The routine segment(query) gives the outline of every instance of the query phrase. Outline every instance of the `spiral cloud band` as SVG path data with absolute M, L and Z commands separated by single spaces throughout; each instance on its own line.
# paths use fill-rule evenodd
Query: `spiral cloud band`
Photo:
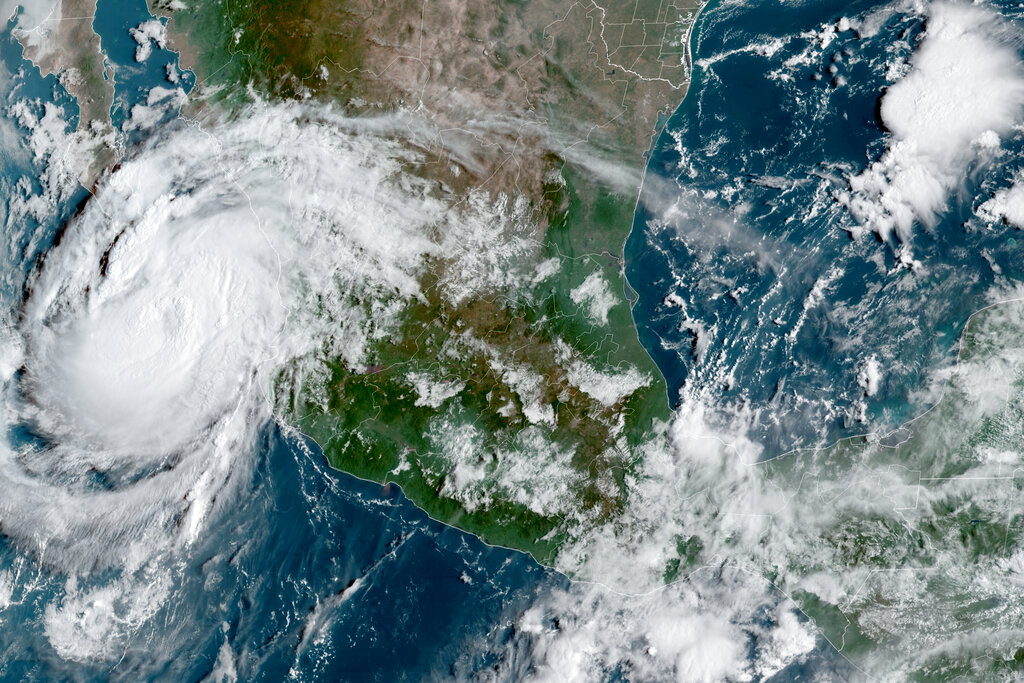
M 388 136 L 357 130 L 352 122 L 322 114 L 313 120 L 300 107 L 255 108 L 236 120 L 200 126 L 176 124 L 110 173 L 31 276 L 17 321 L 8 327 L 3 349 L 4 417 L 9 431 L 32 436 L 8 441 L 0 454 L 0 524 L 16 545 L 58 571 L 99 578 L 102 585 L 86 589 L 70 583 L 62 602 L 47 609 L 46 632 L 59 652 L 75 660 L 111 656 L 133 625 L 144 622 L 167 596 L 173 554 L 187 548 L 251 473 L 247 461 L 259 428 L 272 418 L 268 390 L 282 367 L 325 351 L 359 363 L 368 338 L 388 325 L 394 304 L 418 295 L 417 278 L 425 255 L 432 253 L 445 204 L 442 192 L 397 171 L 417 159 L 409 147 Z

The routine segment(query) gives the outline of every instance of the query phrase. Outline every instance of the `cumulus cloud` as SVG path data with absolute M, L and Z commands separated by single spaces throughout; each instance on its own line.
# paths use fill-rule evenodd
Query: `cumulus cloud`
M 145 129 L 151 129 L 171 115 L 179 111 L 187 99 L 186 93 L 180 88 L 166 88 L 158 86 L 151 89 L 147 95 L 146 104 L 141 103 L 133 105 L 128 119 L 123 126 L 126 131 Z
M 877 394 L 882 380 L 883 375 L 881 365 L 876 355 L 873 355 L 862 363 L 859 369 L 857 378 L 858 384 L 866 396 L 873 396 Z
M 556 351 L 559 362 L 565 368 L 568 382 L 607 407 L 614 406 L 642 388 L 650 385 L 651 377 L 629 364 L 602 370 L 588 363 L 571 348 L 561 340 L 556 340 Z
M 946 208 L 949 197 L 968 169 L 1020 120 L 1024 99 L 1024 69 L 1014 47 L 999 37 L 1007 32 L 1004 22 L 993 11 L 983 6 L 938 2 L 929 7 L 924 34 L 911 60 L 909 73 L 888 89 L 881 101 L 880 116 L 890 134 L 886 151 L 863 172 L 848 179 L 849 188 L 838 196 L 861 226 L 887 239 L 894 233 L 904 242 L 910 238 L 915 221 L 931 226 Z
M 130 34 L 137 44 L 135 58 L 136 62 L 144 62 L 151 56 L 154 44 L 162 49 L 166 47 L 166 25 L 158 19 L 153 19 L 142 23 L 137 27 L 129 29 Z
M 725 569 L 717 579 L 695 585 L 675 584 L 642 596 L 623 596 L 600 586 L 576 584 L 546 593 L 518 618 L 515 646 L 527 645 L 532 665 L 527 680 L 569 682 L 608 680 L 617 672 L 628 672 L 628 680 L 675 681 L 682 683 L 708 683 L 726 681 L 748 681 L 770 676 L 789 665 L 803 660 L 816 644 L 816 635 L 793 614 L 793 603 L 769 596 L 759 585 L 763 582 L 745 573 Z M 756 619 L 754 614 L 771 614 L 770 619 Z
M 88 141 L 70 131 L 64 108 L 47 101 L 40 110 L 22 99 L 8 107 L 6 114 L 21 127 L 26 134 L 25 139 L 32 156 L 33 163 L 38 172 L 35 179 L 41 186 L 41 193 L 24 188 L 21 197 L 10 197 L 12 214 L 19 219 L 29 217 L 41 221 L 56 213 L 58 207 L 68 202 L 79 188 L 78 177 L 84 167 L 88 165 Z M 22 185 L 31 185 L 26 177 Z
M 616 305 L 616 298 L 613 294 L 608 283 L 599 270 L 595 270 L 579 285 L 570 291 L 570 299 L 584 311 L 592 325 L 608 325 L 608 312 Z
M 440 285 L 446 299 L 456 307 L 474 295 L 510 291 L 527 282 L 532 274 L 520 271 L 519 264 L 528 263 L 527 257 L 539 250 L 539 243 L 535 238 L 536 225 L 528 201 L 521 195 L 514 197 L 503 194 L 493 200 L 483 190 L 470 193 L 459 207 L 452 210 L 453 221 L 441 244 L 441 251 L 446 257 L 446 265 L 440 279 Z
M 1024 229 L 1024 178 L 1019 177 L 1010 187 L 998 190 L 990 199 L 982 203 L 976 211 L 976 215 L 981 219 L 989 223 L 1003 222 L 1020 229 Z
M 171 592 L 171 578 L 167 572 L 151 571 L 146 577 L 148 581 L 136 582 L 123 578 L 95 588 L 85 588 L 73 577 L 66 582 L 63 596 L 59 601 L 48 605 L 43 616 L 44 632 L 57 653 L 66 660 L 85 663 L 97 658 L 116 659 L 124 653 L 134 630 L 154 616 Z

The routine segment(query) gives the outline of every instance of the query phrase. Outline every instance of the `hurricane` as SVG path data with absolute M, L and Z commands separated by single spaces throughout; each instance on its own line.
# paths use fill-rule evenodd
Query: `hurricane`
M 428 236 L 441 220 L 443 204 L 424 185 L 395 178 L 402 164 L 416 159 L 386 139 L 356 135 L 358 126 L 339 117 L 313 118 L 300 107 L 266 108 L 216 126 L 216 137 L 197 125 L 180 124 L 152 139 L 105 178 L 28 278 L 24 302 L 6 328 L 4 348 L 4 420 L 10 435 L 2 456 L 4 495 L 0 523 L 23 550 L 59 571 L 88 575 L 109 571 L 141 576 L 153 570 L 152 562 L 186 550 L 220 508 L 232 505 L 250 470 L 258 430 L 273 419 L 273 385 L 280 371 L 312 354 L 336 351 L 357 362 L 367 337 L 387 328 L 387 305 L 417 295 L 416 276 L 424 256 L 436 249 Z
M 999 2 L 713 2 L 690 12 L 607 24 L 614 8 L 594 7 L 585 18 L 608 30 L 586 33 L 588 51 L 567 50 L 580 6 L 531 33 L 510 25 L 537 8 L 519 8 L 479 35 L 451 18 L 441 38 L 472 53 L 442 111 L 429 92 L 446 77 L 446 62 L 420 54 L 433 5 L 407 23 L 353 14 L 367 34 L 330 30 L 323 41 L 365 41 L 365 51 L 412 50 L 376 70 L 288 53 L 290 73 L 265 55 L 281 25 L 245 15 L 251 5 L 217 6 L 225 25 L 187 24 L 214 4 L 139 6 L 111 30 L 104 0 L 90 19 L 105 58 L 89 83 L 111 102 L 85 99 L 86 67 L 37 69 L 67 16 L 63 6 L 11 11 L 0 115 L 2 209 L 0 347 L 0 673 L 30 679 L 371 680 L 698 681 L 856 680 L 1012 676 L 1020 663 L 1021 483 L 1024 307 L 1018 230 L 1024 223 L 1024 71 L 1017 8 Z M 199 65 L 187 75 L 169 48 L 226 30 L 224 78 L 208 67 L 222 52 L 181 52 Z M 411 81 L 417 97 L 376 96 L 368 77 Z M 634 91 L 658 82 L 678 101 L 625 104 Z M 654 129 L 614 137 L 632 105 Z M 644 78 L 648 46 L 665 23 L 655 78 Z M 501 40 L 542 42 L 541 52 L 496 49 Z M 103 126 L 83 119 L 90 107 L 110 116 Z M 501 109 L 523 93 L 528 107 Z

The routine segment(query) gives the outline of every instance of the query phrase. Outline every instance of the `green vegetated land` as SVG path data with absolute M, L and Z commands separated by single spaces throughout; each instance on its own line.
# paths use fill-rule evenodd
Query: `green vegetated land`
M 1024 534 L 1024 468 L 1019 467 L 1019 454 L 1024 452 L 1024 356 L 1014 348 L 1024 334 L 1024 305 L 1009 302 L 976 314 L 964 333 L 960 363 L 937 406 L 885 439 L 850 438 L 829 449 L 796 452 L 764 466 L 766 480 L 787 491 L 809 512 L 793 535 L 807 534 L 795 540 L 801 551 L 788 554 L 781 581 L 806 614 L 845 655 L 855 658 L 877 648 L 905 648 L 957 637 L 957 633 L 1017 629 L 1024 614 L 1024 601 L 1014 589 L 1021 577 L 1014 561 Z M 1020 649 L 1009 648 L 1005 657 L 976 662 L 970 653 L 936 652 L 927 658 L 913 680 L 936 680 L 947 675 L 1020 670 Z M 860 577 L 860 591 L 834 603 L 804 586 L 804 577 L 819 574 Z
M 544 241 L 543 258 L 559 257 L 562 268 L 522 298 L 474 299 L 454 308 L 447 305 L 432 271 L 422 284 L 426 300 L 409 305 L 399 336 L 373 348 L 373 365 L 364 369 L 347 368 L 339 361 L 331 362 L 327 409 L 303 396 L 289 396 L 297 425 L 321 444 L 333 466 L 373 481 L 399 483 L 408 496 L 435 518 L 480 535 L 488 542 L 526 550 L 543 562 L 551 562 L 558 546 L 558 531 L 565 515 L 545 516 L 516 501 L 513 492 L 497 490 L 480 508 L 469 511 L 461 502 L 444 493 L 452 465 L 436 428 L 438 421 L 475 426 L 473 447 L 487 474 L 501 475 L 503 451 L 538 460 L 552 457 L 543 448 L 572 453 L 571 466 L 581 476 L 565 488 L 575 514 L 589 521 L 607 520 L 624 505 L 625 492 L 622 477 L 635 460 L 633 448 L 650 435 L 655 420 L 667 420 L 669 412 L 665 384 L 639 342 L 622 292 L 625 285 L 614 244 L 632 219 L 633 205 L 628 199 L 596 190 L 584 201 L 573 182 L 547 188 L 552 221 Z M 568 381 L 560 341 L 593 366 L 609 369 L 631 364 L 650 380 L 618 404 L 606 406 Z M 540 402 L 552 406 L 556 422 L 551 426 L 530 424 L 522 398 L 494 366 L 494 362 L 525 367 L 542 379 Z M 615 290 L 619 302 L 608 311 L 608 326 L 591 325 L 568 293 L 596 271 L 601 272 Z M 461 390 L 438 406 L 417 405 L 418 396 L 408 378 L 423 373 Z M 542 451 L 525 453 L 524 439 L 539 433 Z M 620 439 L 615 428 L 620 414 L 624 418 Z
M 487 293 L 452 306 L 444 295 L 444 260 L 430 261 L 420 284 L 424 297 L 407 305 L 398 333 L 373 345 L 367 367 L 351 368 L 340 359 L 327 359 L 324 383 L 314 390 L 288 373 L 282 376 L 279 409 L 284 418 L 320 442 L 332 466 L 373 481 L 398 483 L 410 498 L 437 519 L 478 534 L 488 542 L 526 550 L 546 564 L 552 561 L 564 532 L 579 521 L 597 522 L 611 518 L 625 503 L 624 475 L 637 459 L 634 450 L 669 413 L 665 382 L 637 339 L 622 273 L 622 245 L 632 225 L 636 198 L 606 188 L 543 149 L 537 154 L 547 169 L 545 184 L 529 199 L 541 241 L 526 269 L 557 257 L 559 270 L 520 291 Z M 339 9 L 344 3 L 244 1 L 228 3 L 191 3 L 190 9 L 173 12 L 172 37 L 184 46 L 208 97 L 230 107 L 245 103 L 249 87 L 270 98 L 293 98 L 312 83 L 318 96 L 345 102 L 366 91 L 358 17 Z M 570 381 L 568 365 L 578 361 L 588 368 L 612 374 L 629 369 L 645 379 L 643 385 L 609 406 Z M 570 293 L 598 272 L 616 302 L 607 312 L 607 324 L 596 324 Z M 552 420 L 535 420 L 516 376 L 535 377 L 535 403 L 551 411 Z M 447 397 L 426 401 L 415 388 L 416 378 L 429 378 Z M 453 457 L 481 481 L 458 483 Z M 329 80 L 317 75 L 330 54 Z M 346 30 L 321 30 L 342 25 Z

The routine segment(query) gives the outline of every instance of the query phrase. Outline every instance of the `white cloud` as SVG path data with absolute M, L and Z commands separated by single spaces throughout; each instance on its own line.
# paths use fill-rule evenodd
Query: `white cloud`
M 166 27 L 164 23 L 156 18 L 142 23 L 137 27 L 129 29 L 130 34 L 137 44 L 135 59 L 138 63 L 144 62 L 151 56 L 154 42 L 161 49 L 166 48 Z
M 421 255 L 433 249 L 421 230 L 440 211 L 439 203 L 404 192 L 388 182 L 392 161 L 365 163 L 363 139 L 332 130 L 331 124 L 301 126 L 288 110 L 280 111 L 279 144 L 263 145 L 270 111 L 211 136 L 191 129 L 179 129 L 172 142 L 154 144 L 114 173 L 68 232 L 64 245 L 51 254 L 25 311 L 33 399 L 45 409 L 39 418 L 60 441 L 83 438 L 100 448 L 142 454 L 179 448 L 232 407 L 255 371 L 266 362 L 278 365 L 323 343 L 315 335 L 326 332 L 306 324 L 303 334 L 285 333 L 309 296 L 349 320 L 355 313 L 343 298 L 414 294 Z M 380 240 L 382 224 L 394 232 L 394 240 Z
M 530 284 L 537 285 L 544 281 L 559 271 L 561 264 L 559 257 L 552 257 L 543 261 L 537 266 Z
M 541 428 L 530 427 L 519 432 L 509 443 L 498 446 L 488 445 L 486 435 L 474 425 L 461 420 L 454 410 L 451 414 L 433 419 L 427 435 L 447 469 L 443 472 L 428 472 L 428 476 L 445 479 L 440 493 L 460 502 L 470 511 L 496 503 L 510 501 L 544 516 L 565 515 L 573 513 L 579 505 L 578 493 L 582 478 L 578 470 L 572 466 L 573 449 L 554 443 Z
M 982 628 L 935 619 L 935 576 L 941 576 L 943 605 L 967 608 L 988 595 L 1010 593 L 1021 585 L 1021 554 L 1012 547 L 991 549 L 978 558 L 974 545 L 965 545 L 949 515 L 968 499 L 979 520 L 996 519 L 1019 496 L 1011 472 L 1024 453 L 1014 407 L 1020 399 L 1019 377 L 1024 355 L 1011 341 L 1020 337 L 1024 311 L 1019 303 L 993 307 L 972 322 L 972 352 L 980 354 L 934 376 L 945 385 L 946 403 L 908 425 L 915 435 L 912 445 L 897 451 L 870 438 L 863 444 L 803 451 L 761 462 L 761 446 L 748 437 L 760 416 L 742 409 L 730 414 L 689 394 L 667 428 L 634 451 L 636 469 L 625 477 L 628 503 L 612 523 L 594 524 L 569 539 L 556 561 L 566 574 L 633 593 L 612 609 L 596 605 L 583 587 L 577 587 L 577 607 L 541 601 L 539 614 L 558 616 L 558 629 L 533 622 L 534 652 L 551 678 L 600 680 L 617 666 L 633 671 L 657 658 L 657 671 L 639 678 L 670 681 L 689 661 L 688 623 L 710 611 L 720 620 L 700 628 L 709 640 L 690 669 L 693 679 L 728 662 L 726 641 L 717 637 L 733 628 L 756 637 L 752 659 L 719 679 L 769 676 L 807 657 L 817 642 L 812 627 L 792 613 L 794 607 L 759 579 L 765 571 L 782 593 L 808 592 L 834 607 L 875 643 L 874 648 L 851 659 L 869 676 L 884 679 L 898 671 L 913 671 L 938 651 L 955 652 L 959 642 L 973 641 L 978 652 L 997 652 L 996 639 L 1009 639 L 1017 633 L 1016 613 L 992 607 Z M 676 581 L 695 592 L 690 598 L 661 589 L 668 561 L 680 557 L 679 541 L 699 537 L 700 553 L 676 575 Z M 906 550 L 905 532 L 926 527 L 950 530 L 923 549 Z M 861 385 L 866 394 L 879 389 L 883 371 L 870 357 L 862 362 Z M 675 612 L 663 621 L 641 606 L 649 598 Z M 745 617 L 760 608 L 772 623 L 759 632 Z M 679 632 L 659 628 L 643 639 L 635 636 L 650 624 L 674 624 Z M 962 478 L 945 476 L 951 462 L 969 466 Z M 867 553 L 870 563 L 850 562 L 850 552 Z M 650 646 L 660 636 L 677 649 Z
M 861 388 L 866 396 L 872 396 L 876 395 L 879 389 L 882 378 L 882 370 L 881 365 L 876 356 L 873 355 L 862 363 L 858 373 L 858 384 Z
M 390 304 L 416 297 L 423 255 L 450 255 L 427 235 L 464 235 L 445 216 L 470 216 L 473 239 L 483 240 L 495 203 L 469 202 L 457 214 L 400 168 L 412 154 L 376 129 L 395 131 L 388 121 L 353 122 L 292 107 L 273 107 L 203 130 L 175 126 L 169 139 L 153 141 L 112 175 L 50 256 L 34 285 L 22 327 L 4 334 L 5 380 L 24 362 L 28 370 L 30 403 L 6 406 L 8 418 L 32 422 L 56 445 L 30 459 L 0 452 L 1 511 L 6 533 L 64 571 L 85 571 L 104 563 L 135 571 L 155 554 L 186 545 L 200 533 L 219 500 L 230 499 L 255 427 L 268 417 L 262 391 L 278 368 L 324 347 L 355 365 L 364 360 L 367 342 L 397 309 Z M 559 567 L 627 590 L 646 591 L 661 585 L 678 536 L 701 534 L 714 574 L 695 572 L 682 584 L 644 596 L 623 596 L 602 588 L 579 585 L 543 600 L 520 619 L 520 631 L 532 635 L 537 679 L 590 680 L 626 660 L 641 679 L 718 680 L 768 675 L 807 655 L 814 637 L 758 576 L 760 567 L 778 569 L 780 582 L 801 583 L 788 562 L 793 556 L 829 579 L 827 599 L 852 604 L 865 577 L 844 571 L 821 538 L 839 518 L 867 510 L 875 520 L 892 511 L 892 503 L 877 493 L 882 474 L 850 474 L 835 463 L 808 463 L 797 490 L 756 463 L 762 448 L 746 436 L 757 415 L 743 412 L 722 416 L 690 396 L 669 425 L 637 450 L 636 468 L 622 475 L 629 494 L 624 514 L 568 540 Z M 483 453 L 481 434 L 471 427 L 437 436 L 451 451 L 446 492 L 472 507 L 501 494 L 544 514 L 571 514 L 579 484 L 570 451 L 556 448 L 538 427 L 529 429 L 509 449 Z M 112 590 L 68 591 L 47 613 L 47 631 L 58 650 L 76 658 L 107 657 L 130 625 L 144 619 L 161 597 L 118 582 Z M 503 364 L 495 368 L 519 393 L 536 423 L 551 424 L 535 374 Z M 877 622 L 916 597 L 911 579 L 878 577 L 868 594 L 894 598 L 886 608 L 865 602 Z M 609 285 L 596 271 L 573 294 L 596 322 L 607 321 Z M 113 490 L 98 492 L 72 476 L 93 467 L 112 476 Z M 486 254 L 451 281 L 454 286 L 497 271 Z M 607 401 L 620 393 L 581 370 L 576 382 Z M 935 170 L 930 160 L 943 152 L 914 143 L 915 169 Z M 916 480 L 886 471 L 886 491 L 917 490 Z M 996 399 L 990 375 L 977 374 L 974 385 Z M 880 372 L 865 372 L 862 387 L 876 392 Z M 991 142 L 993 125 L 963 139 Z M 893 147 L 915 136 L 894 126 Z M 150 601 L 144 609 L 123 596 L 131 590 Z M 425 386 L 419 396 L 432 403 L 442 395 Z M 934 21 L 921 51 L 940 34 Z M 895 176 L 908 169 L 894 164 L 881 170 Z M 755 660 L 747 661 L 752 634 L 756 634 Z M 115 484 L 145 474 L 132 488 Z M 561 616 L 557 628 L 546 622 L 548 613 Z M 40 150 L 55 149 L 41 132 Z M 981 8 L 953 8 L 969 17 Z M 768 626 L 752 616 L 774 614 Z M 1018 573 L 1015 559 L 1002 572 Z
M 931 226 L 946 209 L 949 195 L 965 175 L 967 168 L 1020 120 L 1024 99 L 1024 73 L 1015 49 L 1000 37 L 1007 29 L 997 14 L 983 6 L 937 2 L 929 7 L 925 31 L 910 61 L 910 72 L 886 92 L 881 103 L 881 118 L 890 132 L 887 150 L 861 174 L 848 178 L 849 190 L 837 196 L 862 226 L 887 239 L 894 233 L 903 241 L 909 240 L 915 221 Z
M 533 220 L 529 203 L 523 195 L 513 197 L 502 195 L 492 200 L 484 191 L 474 191 L 469 194 L 464 203 L 452 210 L 451 219 L 442 239 L 440 252 L 446 261 L 439 284 L 446 299 L 456 306 L 471 297 L 485 292 L 490 295 L 507 292 L 529 281 L 530 273 L 521 271 L 519 265 L 528 262 L 527 257 L 539 249 L 539 243 L 535 238 L 536 224 Z
M 400 171 L 419 159 L 397 132 L 393 121 L 355 120 L 285 104 L 255 106 L 229 121 L 210 120 L 201 125 L 173 124 L 161 130 L 105 179 L 33 280 L 18 328 L 7 330 L 2 352 L 5 383 L 14 381 L 13 370 L 25 365 L 24 402 L 6 403 L 5 420 L 32 424 L 54 446 L 33 458 L 28 475 L 11 452 L 0 453 L 0 481 L 8 493 L 0 501 L 7 534 L 65 571 L 145 564 L 146 558 L 189 543 L 201 533 L 217 502 L 229 499 L 256 430 L 269 417 L 269 385 L 287 366 L 316 398 L 321 353 L 362 368 L 371 340 L 389 332 L 408 301 L 421 295 L 418 284 L 427 256 L 437 258 L 448 234 L 458 234 L 464 220 L 476 225 L 494 224 L 505 203 L 469 202 L 451 211 L 459 198 L 440 194 L 435 186 Z M 50 167 L 60 170 L 58 112 L 48 108 L 42 120 L 23 109 L 15 112 L 31 131 L 33 151 Z M 551 422 L 551 406 L 539 402 L 534 377 L 509 366 L 510 379 L 542 422 Z M 96 492 L 80 475 L 94 468 L 112 482 L 110 491 Z M 63 200 L 66 184 L 54 182 L 45 199 L 53 206 Z M 154 101 L 172 100 L 177 91 L 164 89 Z M 435 402 L 443 395 L 427 389 L 424 400 Z
M 50 643 L 59 655 L 66 660 L 84 663 L 101 659 L 115 660 L 124 653 L 137 629 L 155 614 L 170 593 L 171 581 L 168 571 L 148 572 L 144 581 L 137 582 L 121 579 L 96 588 L 82 588 L 74 577 L 69 579 L 59 602 L 47 604 L 43 619 L 44 631 Z
M 1010 187 L 998 190 L 993 196 L 978 207 L 976 214 L 980 219 L 990 223 L 1004 222 L 1017 228 L 1024 229 L 1024 181 L 1019 176 Z
M 645 635 L 651 646 L 649 650 L 654 656 L 668 659 L 672 662 L 676 680 L 681 682 L 708 683 L 737 678 L 746 667 L 744 640 L 736 628 L 727 622 L 709 615 L 692 614 L 688 609 L 676 614 L 657 614 L 648 621 Z
M 607 315 L 610 310 L 617 302 L 608 283 L 598 269 L 592 273 L 578 286 L 570 291 L 570 297 L 572 301 L 582 308 L 592 324 L 597 325 L 608 325 Z
M 622 366 L 606 371 L 602 371 L 583 360 L 574 350 L 562 341 L 558 339 L 556 347 L 558 361 L 566 370 L 567 378 L 570 383 L 605 406 L 613 406 L 630 396 L 640 388 L 649 386 L 651 378 L 630 365 Z
M 771 677 L 790 664 L 800 661 L 813 650 L 816 644 L 815 636 L 808 626 L 800 622 L 793 610 L 793 604 L 783 603 L 776 608 L 775 617 L 775 627 L 771 629 L 758 648 L 755 669 L 758 676 L 763 679 Z
M 628 680 L 692 683 L 759 680 L 805 658 L 817 643 L 814 633 L 793 614 L 791 601 L 777 602 L 763 591 L 764 581 L 725 567 L 714 582 L 706 572 L 694 585 L 679 582 L 644 595 L 626 596 L 597 585 L 575 584 L 543 594 L 517 621 L 517 645 L 527 645 L 531 664 L 528 681 L 587 682 L 614 679 L 614 672 L 629 672 Z M 772 615 L 772 623 L 765 623 L 754 616 L 765 611 Z M 748 655 L 753 646 L 754 658 Z
M 40 169 L 36 179 L 42 187 L 41 193 L 25 191 L 22 197 L 12 201 L 11 212 L 15 218 L 30 216 L 39 222 L 54 214 L 58 207 L 66 203 L 79 188 L 78 178 L 88 164 L 88 141 L 80 134 L 70 132 L 63 108 L 49 102 L 42 104 L 42 114 L 28 102 L 19 100 L 8 108 L 7 114 L 28 133 L 27 140 L 36 168 Z
M 187 100 L 187 96 L 182 88 L 166 88 L 158 86 L 151 89 L 148 93 L 146 103 L 133 105 L 128 119 L 123 126 L 126 131 L 145 129 L 151 129 L 166 118 L 169 114 L 177 112 Z
M 544 397 L 545 385 L 544 378 L 530 367 L 526 365 L 503 360 L 497 357 L 492 357 L 489 361 L 489 366 L 518 396 L 522 405 L 523 414 L 531 424 L 554 426 L 555 422 L 554 408 Z
M 466 387 L 463 382 L 456 380 L 437 380 L 429 374 L 424 372 L 409 372 L 405 378 L 411 383 L 418 396 L 413 405 L 438 408 L 447 400 L 459 394 Z
M 0 408 L 3 423 L 29 425 L 50 444 L 30 456 L 0 447 L 0 510 L 6 538 L 47 565 L 74 576 L 109 570 L 114 578 L 84 591 L 71 590 L 48 608 L 46 628 L 53 646 L 76 660 L 111 657 L 136 624 L 149 618 L 167 594 L 145 590 L 147 567 L 167 565 L 168 555 L 190 546 L 245 481 L 254 438 L 271 415 L 267 392 L 283 367 L 294 368 L 301 379 L 319 353 L 358 366 L 365 363 L 368 341 L 394 324 L 404 304 L 420 295 L 418 283 L 426 255 L 437 256 L 455 198 L 440 196 L 434 186 L 399 172 L 418 158 L 399 137 L 374 133 L 380 121 L 347 119 L 293 105 L 259 105 L 228 121 L 209 120 L 200 125 L 173 124 L 157 133 L 105 179 L 33 277 L 19 323 L 0 334 L 3 377 L 8 399 Z M 58 206 L 73 185 L 60 112 L 48 106 L 41 117 L 23 106 L 12 112 L 29 131 L 32 150 L 54 179 L 43 186 L 46 207 Z M 488 220 L 464 205 L 458 215 L 482 224 Z M 104 488 L 94 487 L 89 471 L 106 477 Z M 143 596 L 145 604 L 129 601 L 128 594 Z

